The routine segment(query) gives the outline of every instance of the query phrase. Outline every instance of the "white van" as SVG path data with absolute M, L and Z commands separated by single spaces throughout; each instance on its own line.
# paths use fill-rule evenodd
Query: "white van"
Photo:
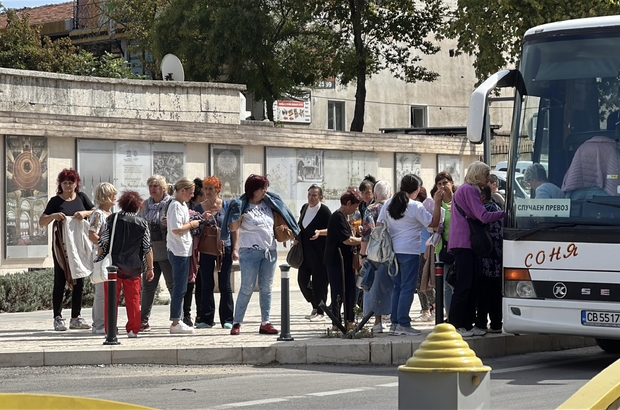
M 516 167 L 516 172 L 523 173 L 531 164 L 532 166 L 532 161 L 518 161 Z M 497 171 L 507 171 L 507 161 L 499 161 L 495 167 L 496 172 Z

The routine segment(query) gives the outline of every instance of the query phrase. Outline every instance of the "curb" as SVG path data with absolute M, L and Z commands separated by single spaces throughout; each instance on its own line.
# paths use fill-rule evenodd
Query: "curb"
M 352 340 L 332 339 L 284 342 L 276 342 L 262 345 L 249 343 L 245 344 L 217 347 L 208 347 L 134 348 L 123 346 L 103 346 L 96 348 L 43 348 L 34 350 L 5 352 L 0 353 L 0 367 L 24 367 L 90 365 L 136 364 L 185 365 L 236 365 L 295 364 L 401 365 L 410 358 L 424 340 L 409 338 L 395 339 L 373 338 Z M 596 345 L 595 339 L 572 336 L 546 335 L 523 335 L 501 334 L 482 337 L 471 337 L 464 339 L 480 359 L 538 352 L 553 351 L 592 346 Z

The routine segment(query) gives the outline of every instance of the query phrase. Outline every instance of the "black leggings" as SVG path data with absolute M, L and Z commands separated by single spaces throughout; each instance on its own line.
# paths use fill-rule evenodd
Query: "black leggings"
M 317 310 L 317 314 L 323 315 L 324 311 L 319 307 L 321 301 L 326 302 L 328 285 L 328 281 L 326 269 L 324 264 L 314 264 L 310 261 L 305 261 L 298 270 L 298 284 L 304 297 L 307 302 L 311 303 L 312 307 Z
M 54 266 L 53 304 L 53 311 L 54 317 L 58 316 L 62 317 L 62 308 L 66 282 L 65 273 L 58 263 L 54 254 L 53 256 Z M 71 318 L 76 318 L 80 316 L 81 312 L 82 299 L 84 280 L 85 279 L 81 278 L 75 280 L 75 284 L 73 286 L 71 308 Z
M 350 323 L 354 323 L 354 308 L 356 292 L 355 279 L 355 274 L 349 273 L 344 275 L 344 282 L 341 266 L 337 265 L 338 266 L 327 266 L 327 272 L 331 289 L 331 303 L 330 307 L 333 313 L 341 323 L 341 316 L 340 312 L 343 301 L 344 303 L 344 316 L 346 321 Z

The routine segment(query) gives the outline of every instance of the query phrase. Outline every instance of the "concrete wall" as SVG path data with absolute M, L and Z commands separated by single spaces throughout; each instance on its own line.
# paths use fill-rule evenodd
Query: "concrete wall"
M 245 90 L 245 86 L 219 83 L 166 82 L 161 81 L 113 79 L 7 69 L 0 69 L 0 111 L 13 111 L 62 115 L 162 120 L 171 121 L 204 122 L 234 124 L 239 124 L 240 91 Z
M 48 171 L 48 190 L 50 198 L 56 191 L 55 177 L 62 168 L 77 167 L 76 139 L 125 140 L 152 142 L 176 142 L 185 144 L 185 171 L 188 177 L 201 177 L 210 173 L 210 143 L 243 146 L 243 175 L 265 173 L 265 147 L 307 148 L 311 149 L 376 152 L 378 159 L 377 178 L 394 182 L 395 152 L 414 152 L 421 155 L 423 178 L 430 187 L 437 170 L 437 154 L 460 155 L 464 168 L 482 154 L 481 147 L 472 145 L 462 136 L 445 136 L 336 132 L 306 128 L 282 128 L 259 122 L 239 121 L 239 86 L 202 83 L 169 83 L 152 81 L 140 82 L 121 80 L 82 78 L 53 74 L 0 69 L 0 133 L 5 141 L 6 135 L 47 137 L 49 150 Z M 52 265 L 51 257 L 35 259 L 5 259 L 4 228 L 0 237 L 0 273 Z M 5 195 L 5 177 L 0 182 L 0 195 Z M 4 201 L 0 201 L 0 212 L 6 214 Z M 183 97 L 174 96 L 178 90 Z

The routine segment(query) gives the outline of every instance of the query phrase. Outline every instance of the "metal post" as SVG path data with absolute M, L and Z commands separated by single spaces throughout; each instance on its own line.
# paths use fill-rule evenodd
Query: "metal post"
M 290 333 L 290 297 L 289 293 L 290 285 L 290 279 L 289 272 L 291 267 L 287 264 L 283 264 L 279 266 L 281 273 L 281 331 L 280 336 L 276 339 L 279 341 L 292 341 L 294 340 Z
M 117 324 L 117 302 L 116 298 L 117 290 L 117 274 L 118 268 L 112 265 L 107 267 L 106 267 L 108 274 L 108 279 L 107 283 L 108 287 L 108 296 L 107 300 L 108 302 L 106 340 L 102 343 L 105 345 L 117 345 L 122 344 L 118 341 L 116 332 Z
M 436 291 L 435 299 L 435 321 L 436 325 L 440 324 L 444 322 L 444 279 L 443 275 L 444 263 L 440 261 L 435 263 L 435 293 Z

